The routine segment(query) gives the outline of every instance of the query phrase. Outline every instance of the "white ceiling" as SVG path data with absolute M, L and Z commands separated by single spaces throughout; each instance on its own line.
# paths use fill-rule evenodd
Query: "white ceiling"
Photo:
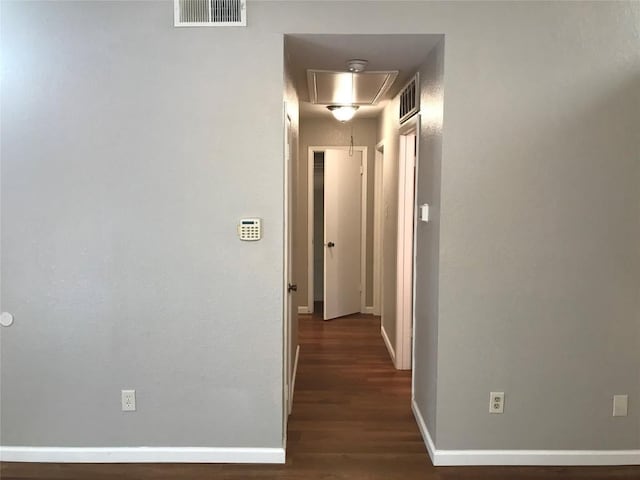
M 285 35 L 285 54 L 289 60 L 295 86 L 299 96 L 301 118 L 314 117 L 332 117 L 324 105 L 312 105 L 309 101 L 309 95 L 307 83 L 307 69 L 347 71 L 346 62 L 355 58 L 369 60 L 367 71 L 399 70 L 398 76 L 388 92 L 376 106 L 361 106 L 355 118 L 370 118 L 378 116 L 389 98 L 393 98 L 422 64 L 431 50 L 443 36 L 439 35 L 407 35 L 399 34 L 383 35 L 345 35 L 302 34 L 298 35 Z

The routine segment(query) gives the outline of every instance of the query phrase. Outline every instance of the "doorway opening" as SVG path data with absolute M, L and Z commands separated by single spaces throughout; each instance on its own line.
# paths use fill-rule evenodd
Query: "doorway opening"
M 313 263 L 311 271 L 313 278 L 309 285 L 313 285 L 313 305 L 311 313 L 324 314 L 324 151 L 312 151 L 313 159 L 313 181 L 309 183 L 313 186 L 312 210 L 313 226 L 312 224 Z
M 301 376 L 311 371 L 322 374 L 315 362 L 323 355 L 327 362 L 324 368 L 340 367 L 352 360 L 347 353 L 350 331 L 355 343 L 373 340 L 387 365 L 412 381 L 402 388 L 412 391 L 407 406 L 414 400 L 414 363 L 416 215 L 417 172 L 420 142 L 430 142 L 427 124 L 421 130 L 419 99 L 430 96 L 429 86 L 418 81 L 439 82 L 444 35 L 285 35 L 285 98 L 292 99 L 297 108 L 299 132 L 294 132 L 297 144 L 297 176 L 290 180 L 296 189 L 293 248 L 294 274 L 299 288 L 295 294 L 301 328 L 300 345 Z M 397 77 L 388 90 L 366 89 L 365 72 L 344 70 L 348 59 L 367 59 L 370 73 L 395 73 Z M 416 86 L 410 98 L 419 100 L 413 117 L 400 117 L 400 95 L 413 81 Z M 333 118 L 329 109 L 346 103 L 358 108 L 354 117 L 344 123 Z M 380 331 L 364 339 L 356 337 L 360 320 Z M 347 348 L 334 358 L 329 355 L 339 336 Z M 357 102 L 367 94 L 374 99 L 369 104 Z M 440 111 L 442 103 L 424 106 Z M 420 224 L 421 234 L 434 227 Z M 300 388 L 311 388 L 307 376 Z M 427 157 L 432 153 L 427 143 L 425 150 Z M 363 371 L 363 379 L 371 374 Z M 442 91 L 433 88 L 434 95 Z M 418 358 L 430 358 L 422 353 Z

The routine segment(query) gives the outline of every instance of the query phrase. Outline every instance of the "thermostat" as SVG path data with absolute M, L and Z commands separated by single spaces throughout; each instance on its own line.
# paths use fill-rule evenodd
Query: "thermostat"
M 239 239 L 245 241 L 257 241 L 261 239 L 261 219 L 257 218 L 245 218 L 240 220 L 240 224 L 238 226 L 238 231 Z

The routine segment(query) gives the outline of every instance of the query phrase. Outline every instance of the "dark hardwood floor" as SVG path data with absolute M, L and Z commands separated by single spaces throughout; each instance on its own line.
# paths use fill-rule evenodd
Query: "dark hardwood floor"
M 640 467 L 612 467 L 583 468 L 501 467 L 433 468 L 410 410 L 410 373 L 395 371 L 381 338 L 379 318 L 356 315 L 326 322 L 316 317 L 302 316 L 300 320 L 300 340 L 301 348 L 293 410 L 289 424 L 287 459 L 286 465 L 126 464 L 35 464 L 3 463 L 0 468 L 1 480 L 32 479 L 70 480 L 91 479 L 135 479 L 139 480 L 228 479 L 393 480 L 532 480 L 536 479 L 617 480 L 640 480 Z

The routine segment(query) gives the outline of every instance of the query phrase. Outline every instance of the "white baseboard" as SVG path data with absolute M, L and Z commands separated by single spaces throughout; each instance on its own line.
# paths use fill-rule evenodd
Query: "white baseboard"
M 412 410 L 418 426 L 420 432 L 426 445 L 428 454 L 434 466 L 437 466 L 436 461 L 437 461 L 436 448 L 419 408 L 416 403 L 414 398 L 412 396 L 412 403 L 411 401 Z
M 220 448 L 198 447 L 101 447 L 97 448 L 71 447 L 18 447 L 2 446 L 0 450 L 0 461 L 7 462 L 60 463 L 265 463 L 285 463 L 285 448 Z
M 440 466 L 568 466 L 611 466 L 640 465 L 640 450 L 462 450 L 458 451 L 452 450 L 437 451 L 435 465 Z
M 609 466 L 640 465 L 640 450 L 437 450 L 415 400 L 412 399 L 412 409 L 427 448 L 430 457 L 434 466 Z
M 395 367 L 396 358 L 395 351 L 392 345 L 384 328 L 385 327 L 381 325 L 381 334 L 391 358 Z
M 373 315 L 374 313 L 374 307 L 372 306 L 365 306 L 363 314 L 369 314 Z
M 290 386 L 289 398 L 288 413 L 290 414 L 292 410 L 294 393 L 295 393 L 295 383 L 297 375 L 298 361 L 299 361 L 300 345 L 298 345 L 296 349 L 294 364 Z
M 298 306 L 298 314 L 308 314 L 312 313 L 310 310 L 308 306 Z

